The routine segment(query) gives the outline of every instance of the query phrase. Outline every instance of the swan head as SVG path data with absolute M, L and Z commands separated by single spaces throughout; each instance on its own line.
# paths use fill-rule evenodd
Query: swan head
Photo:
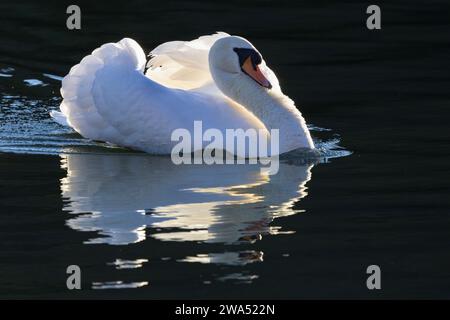
M 282 92 L 276 76 L 266 65 L 259 51 L 246 39 L 236 36 L 226 36 L 215 41 L 209 52 L 209 69 L 214 82 L 223 94 L 244 107 L 251 112 L 269 129 L 282 130 L 283 139 L 280 145 L 280 153 L 300 148 L 314 149 L 314 145 L 304 119 L 292 100 Z
M 257 49 L 248 41 L 242 37 L 234 36 L 229 36 L 217 40 L 211 48 L 209 52 L 209 65 L 212 76 L 218 87 L 222 90 L 224 94 L 234 96 L 241 90 L 239 88 L 251 89 L 261 91 L 267 91 L 272 89 L 272 85 L 268 79 L 268 75 L 265 72 L 265 65 L 261 55 Z

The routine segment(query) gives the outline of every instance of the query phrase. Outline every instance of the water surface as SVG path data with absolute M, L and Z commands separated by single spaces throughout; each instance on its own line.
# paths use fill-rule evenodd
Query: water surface
M 449 141 L 447 116 L 450 100 L 448 5 L 442 1 L 397 3 L 380 3 L 383 18 L 381 31 L 371 32 L 365 28 L 365 5 L 354 1 L 287 4 L 255 1 L 212 4 L 196 1 L 181 1 L 148 5 L 139 1 L 128 1 L 126 6 L 100 2 L 81 4 L 83 19 L 81 31 L 68 31 L 65 26 L 65 2 L 35 3 L 4 1 L 0 5 L 0 221 L 0 296 L 11 298 L 96 298 L 100 297 L 155 298 L 448 298 L 450 259 L 450 212 L 448 179 Z M 174 166 L 167 157 L 155 157 L 88 140 L 50 120 L 48 112 L 59 107 L 61 77 L 84 56 L 103 43 L 133 37 L 148 51 L 163 41 L 188 39 L 220 30 L 246 37 L 254 43 L 277 74 L 283 88 L 304 114 L 322 156 L 314 162 L 292 158 L 281 162 L 279 175 L 264 176 L 257 166 Z M 66 290 L 66 268 L 73 263 L 82 268 L 82 291 Z M 382 291 L 366 290 L 366 268 L 375 263 L 382 269 Z M 262 23 L 249 23 L 248 16 L 257 17 Z

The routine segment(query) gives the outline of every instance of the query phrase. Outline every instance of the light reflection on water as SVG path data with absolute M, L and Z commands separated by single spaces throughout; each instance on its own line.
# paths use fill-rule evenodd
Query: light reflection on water
M 132 245 L 151 237 L 161 241 L 179 241 L 194 242 L 198 244 L 209 243 L 237 244 L 242 243 L 253 244 L 266 235 L 288 234 L 293 232 L 274 225 L 276 219 L 303 212 L 299 209 L 294 209 L 293 205 L 308 194 L 306 184 L 311 178 L 312 164 L 298 164 L 281 162 L 278 174 L 270 176 L 261 172 L 259 165 L 174 165 L 168 157 L 157 157 L 141 154 L 67 154 L 61 155 L 61 167 L 68 173 L 60 182 L 65 205 L 63 211 L 68 213 L 66 224 L 74 230 L 83 232 L 94 231 L 98 235 L 85 240 L 86 244 Z M 264 252 L 256 250 L 234 250 L 228 245 L 223 252 L 201 252 L 176 260 L 181 263 L 211 264 L 238 267 L 263 261 Z M 92 289 L 125 289 L 146 286 L 148 282 L 126 283 L 121 281 L 93 282 Z M 217 281 L 248 284 L 257 279 L 259 275 L 247 274 L 243 272 L 217 275 Z M 117 269 L 137 269 L 154 257 L 142 257 L 132 260 L 117 259 L 106 264 Z M 206 280 L 205 284 L 210 284 L 211 280 Z
M 135 269 L 140 268 L 144 265 L 143 264 L 148 262 L 148 259 L 125 260 L 120 259 L 117 259 L 114 261 L 106 264 L 109 265 L 115 266 L 115 268 L 119 270 L 122 269 Z
M 67 176 L 61 180 L 62 196 L 66 203 L 64 210 L 75 216 L 68 219 L 67 223 L 72 229 L 82 231 L 96 231 L 100 236 L 86 240 L 86 243 L 104 243 L 112 245 L 125 245 L 142 241 L 149 237 L 164 241 L 191 241 L 211 243 L 222 243 L 253 242 L 264 235 L 286 232 L 270 224 L 276 218 L 291 215 L 299 212 L 292 208 L 293 202 L 307 196 L 305 183 L 310 180 L 312 164 L 296 165 L 281 163 L 279 173 L 272 176 L 262 174 L 258 165 L 173 165 L 169 157 L 155 157 L 143 155 L 68 154 L 61 156 L 61 165 L 67 172 Z
M 148 285 L 148 281 L 136 282 L 125 283 L 122 281 L 109 281 L 107 282 L 93 282 L 92 287 L 92 289 L 130 289 L 143 287 Z
M 263 261 L 263 251 L 247 250 L 249 251 L 230 252 L 218 253 L 202 254 L 198 254 L 194 256 L 188 256 L 185 258 L 177 261 L 186 262 L 208 264 L 217 264 L 235 266 L 242 266 L 250 263 L 259 262 Z
M 244 272 L 242 273 L 232 273 L 222 277 L 218 278 L 218 280 L 223 282 L 232 280 L 236 282 L 237 284 L 241 283 L 250 284 L 253 280 L 258 279 L 259 276 L 254 274 L 249 274 L 248 272 Z

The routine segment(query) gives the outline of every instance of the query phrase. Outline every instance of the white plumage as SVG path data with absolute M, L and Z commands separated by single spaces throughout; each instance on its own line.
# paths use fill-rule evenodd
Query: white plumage
M 165 86 L 173 88 L 188 89 L 192 89 L 207 85 L 213 82 L 209 69 L 208 56 L 211 46 L 219 39 L 229 36 L 227 33 L 221 32 L 215 34 L 201 37 L 192 41 L 173 41 L 164 43 L 153 49 L 150 53 L 151 58 L 147 64 L 148 69 L 146 75 L 152 79 Z
M 142 49 L 134 40 L 126 38 L 116 43 L 108 43 L 95 50 L 70 70 L 69 74 L 62 81 L 61 93 L 64 99 L 60 107 L 61 112 L 54 111 L 50 114 L 58 123 L 69 125 L 86 138 L 108 142 L 122 146 L 155 154 L 169 154 L 177 142 L 171 141 L 171 134 L 175 129 L 184 128 L 192 132 L 194 121 L 202 121 L 204 130 L 214 127 L 224 133 L 226 129 L 263 129 L 269 137 L 268 129 L 276 128 L 280 130 L 280 153 L 302 147 L 313 148 L 313 144 L 304 120 L 292 101 L 282 93 L 275 75 L 266 65 L 263 60 L 260 66 L 262 71 L 272 84 L 271 90 L 262 87 L 241 71 L 236 54 L 229 49 L 235 46 L 256 49 L 245 39 L 221 33 L 205 36 L 189 42 L 177 41 L 165 43 L 152 50 L 147 72 L 143 74 L 146 63 L 146 57 Z M 214 45 L 215 54 L 211 49 Z

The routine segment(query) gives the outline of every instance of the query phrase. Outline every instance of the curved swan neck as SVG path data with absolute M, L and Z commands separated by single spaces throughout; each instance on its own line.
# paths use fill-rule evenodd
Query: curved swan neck
M 221 73 L 219 78 L 217 74 L 214 78 L 220 90 L 230 98 L 243 106 L 261 120 L 269 131 L 275 129 L 279 129 L 279 148 L 281 154 L 298 148 L 315 148 L 304 119 L 290 98 L 286 96 L 277 88 L 271 90 L 267 90 L 257 84 L 252 80 L 241 74 L 235 74 L 231 76 L 227 74 Z

